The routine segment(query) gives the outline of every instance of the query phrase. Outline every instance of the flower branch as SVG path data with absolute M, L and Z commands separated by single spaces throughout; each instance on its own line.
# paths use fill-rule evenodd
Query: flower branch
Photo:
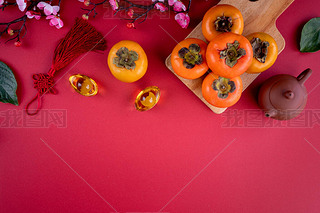
M 114 12 L 114 15 L 116 15 L 120 12 L 125 12 L 127 17 L 122 19 L 130 21 L 126 24 L 130 28 L 134 28 L 136 21 L 143 19 L 139 23 L 146 21 L 149 13 L 153 10 L 157 10 L 161 12 L 165 12 L 169 10 L 170 7 L 172 7 L 174 12 L 176 13 L 175 20 L 179 23 L 182 28 L 186 28 L 189 24 L 190 20 L 188 13 L 190 9 L 192 0 L 188 0 L 188 4 L 187 8 L 181 0 L 152 0 L 149 5 L 137 4 L 129 0 L 105 0 L 101 2 L 97 3 L 92 2 L 89 0 L 80 0 L 78 1 L 85 3 L 83 4 L 91 9 L 81 8 L 86 12 L 82 17 L 87 20 L 92 13 L 94 18 L 97 14 L 96 9 L 97 6 L 102 5 L 108 1 L 110 5 Z
M 15 2 L 5 2 L 0 0 L 0 8 L 3 12 L 5 8 L 9 6 L 14 6 L 18 4 Z M 2 5 L 1 3 L 2 1 Z
M 6 33 L 7 34 L 11 36 L 15 35 L 16 34 L 14 37 L 6 41 L 6 43 L 12 40 L 16 39 L 15 45 L 18 46 L 22 45 L 21 44 L 20 39 L 21 38 L 26 34 L 26 25 L 27 16 L 25 15 L 21 17 L 10 22 L 6 23 L 0 23 L 0 25 L 6 25 L 5 29 L 1 31 L 0 32 L 0 39 L 2 35 Z M 22 24 L 20 28 L 16 29 L 13 29 L 9 27 L 12 26 L 10 25 L 21 22 L 22 22 Z M 21 37 L 21 34 L 24 27 L 25 30 L 24 35 Z
M 82 0 L 79 2 L 83 2 L 85 6 L 90 6 L 91 4 L 92 8 L 91 9 L 81 8 L 83 10 L 88 12 L 82 15 L 84 16 L 81 16 L 85 19 L 88 19 L 90 14 L 93 12 L 93 17 L 95 17 L 98 13 L 96 11 L 96 7 L 102 5 L 108 1 L 106 0 L 104 0 L 98 3 L 94 3 L 89 1 L 90 0 Z
M 49 26 L 54 26 L 59 30 L 63 25 L 59 12 L 60 8 L 61 0 L 59 0 L 57 6 L 51 6 L 53 0 L 42 1 L 40 0 L 16 0 L 15 2 L 11 2 L 2 0 L 0 0 L 0 9 L 4 10 L 7 6 L 18 6 L 19 10 L 24 13 L 24 15 L 9 22 L 4 23 L 0 23 L 0 26 L 6 26 L 1 30 L 0 28 L 0 39 L 5 33 L 13 37 L 6 41 L 6 42 L 10 41 L 15 40 L 15 46 L 21 46 L 21 39 L 25 36 L 27 31 L 26 23 L 28 19 L 33 19 L 39 20 L 42 16 L 46 16 L 49 21 Z M 13 26 L 17 25 L 20 23 L 20 27 L 14 28 Z

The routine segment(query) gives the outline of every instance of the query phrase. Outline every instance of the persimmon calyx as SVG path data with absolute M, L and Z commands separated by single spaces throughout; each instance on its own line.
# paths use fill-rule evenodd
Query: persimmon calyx
M 236 40 L 235 39 L 234 43 L 227 43 L 227 48 L 221 51 L 220 52 L 220 57 L 221 59 L 225 59 L 225 63 L 231 68 L 236 64 L 237 64 L 238 60 L 242 57 L 246 55 L 246 53 L 245 49 L 241 48 L 239 48 L 240 45 L 238 41 Z
M 214 23 L 216 31 L 221 32 L 231 32 L 231 29 L 233 25 L 232 20 L 232 18 L 231 17 L 227 17 L 223 15 L 224 16 L 218 16 Z
M 268 52 L 269 42 L 265 41 L 263 41 L 259 38 L 253 38 L 250 42 L 253 49 L 253 57 L 257 59 L 259 62 L 264 63 L 265 63 Z
M 203 60 L 202 57 L 200 53 L 201 49 L 199 45 L 197 44 L 192 44 L 188 46 L 190 47 L 188 48 L 184 47 L 180 49 L 178 53 L 179 57 L 183 59 L 183 66 L 188 69 L 191 69 L 195 67 L 195 65 L 199 65 L 202 64 Z
M 212 84 L 212 88 L 216 91 L 218 91 L 218 97 L 222 99 L 226 99 L 230 93 L 234 92 L 236 89 L 235 83 L 229 79 L 227 78 L 219 77 L 219 79 L 214 80 Z
M 132 50 L 130 52 L 127 47 L 122 47 L 116 52 L 117 57 L 114 57 L 113 60 L 113 64 L 114 64 L 118 67 L 128 69 L 128 70 L 135 69 L 136 65 L 135 60 L 136 62 L 139 58 L 139 57 L 138 53 Z

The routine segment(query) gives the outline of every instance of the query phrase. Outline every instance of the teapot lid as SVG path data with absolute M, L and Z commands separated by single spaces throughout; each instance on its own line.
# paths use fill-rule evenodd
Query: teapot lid
M 296 78 L 289 76 L 287 78 L 283 78 L 274 84 L 270 90 L 270 92 L 269 96 L 271 104 L 273 105 L 275 109 L 282 110 L 293 110 L 300 109 L 300 106 L 304 105 L 305 96 L 307 95 L 304 86 L 303 86 L 298 82 Z

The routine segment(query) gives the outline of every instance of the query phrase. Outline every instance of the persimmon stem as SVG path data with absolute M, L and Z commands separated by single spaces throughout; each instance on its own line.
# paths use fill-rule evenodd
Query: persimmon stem
M 227 43 L 227 47 L 223 50 L 220 51 L 220 58 L 225 60 L 226 65 L 227 65 L 232 68 L 233 66 L 237 64 L 238 60 L 242 57 L 246 55 L 246 53 L 245 49 L 241 48 L 239 43 L 236 39 L 234 42 L 235 43 Z
M 253 38 L 250 42 L 252 46 L 253 50 L 253 57 L 259 61 L 259 62 L 264 63 L 265 63 L 268 52 L 269 42 L 265 41 L 263 41 L 259 38 Z
M 231 17 L 227 17 L 223 15 L 224 16 L 217 17 L 216 21 L 214 23 L 216 31 L 221 32 L 231 32 L 231 29 L 233 25 L 232 19 Z

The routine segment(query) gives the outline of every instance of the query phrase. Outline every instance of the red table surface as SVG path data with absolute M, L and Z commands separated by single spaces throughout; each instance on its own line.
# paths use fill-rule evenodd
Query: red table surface
M 254 213 L 259 212 L 268 213 L 272 212 L 311 213 L 320 212 L 320 142 L 319 138 L 320 110 L 319 61 L 320 53 L 300 53 L 298 44 L 302 27 L 309 19 L 319 16 L 319 0 L 296 0 L 278 19 L 277 26 L 286 40 L 286 46 L 273 67 L 258 77 L 243 94 L 240 101 L 221 115 L 215 114 L 208 108 L 166 68 L 164 61 L 176 44 L 175 40 L 180 41 L 197 25 L 208 8 L 214 5 L 219 1 L 194 1 L 190 12 L 191 24 L 188 29 L 181 29 L 174 20 L 174 13 L 167 17 L 153 16 L 134 30 L 126 28 L 126 21 L 110 17 L 111 9 L 103 8 L 98 9 L 99 14 L 95 19 L 90 18 L 91 23 L 106 36 L 108 47 L 104 54 L 91 52 L 81 60 L 76 60 L 58 74 L 55 88 L 59 91 L 59 95 L 46 95 L 43 99 L 43 110 L 35 121 L 25 116 L 23 109 L 36 92 L 31 77 L 33 73 L 45 73 L 49 69 L 57 42 L 68 32 L 75 18 L 82 15 L 82 3 L 75 1 L 63 1 L 61 15 L 66 26 L 59 30 L 49 26 L 47 20 L 32 20 L 27 22 L 28 32 L 20 48 L 14 47 L 13 42 L 4 43 L 6 38 L 1 38 L 0 59 L 12 68 L 18 83 L 19 106 L 0 103 L 1 118 L 0 139 L 0 213 L 37 212 L 171 212 L 231 213 L 238 212 Z M 264 118 L 258 108 L 256 98 L 258 89 L 262 82 L 271 76 L 282 73 L 296 76 L 309 66 L 314 72 L 305 85 L 309 93 L 308 102 L 303 115 L 289 122 L 279 122 Z M 150 63 L 146 75 L 138 82 L 129 84 L 118 81 L 111 75 L 106 62 L 108 51 L 113 44 L 125 38 L 139 42 L 146 52 Z M 142 113 L 135 110 L 134 99 L 139 90 L 154 84 L 161 89 L 161 100 L 154 109 Z M 69 75 L 78 73 L 90 76 L 98 82 L 99 94 L 90 98 L 79 95 L 70 86 L 68 81 Z M 1 23 L 21 15 L 15 8 L 0 13 Z

